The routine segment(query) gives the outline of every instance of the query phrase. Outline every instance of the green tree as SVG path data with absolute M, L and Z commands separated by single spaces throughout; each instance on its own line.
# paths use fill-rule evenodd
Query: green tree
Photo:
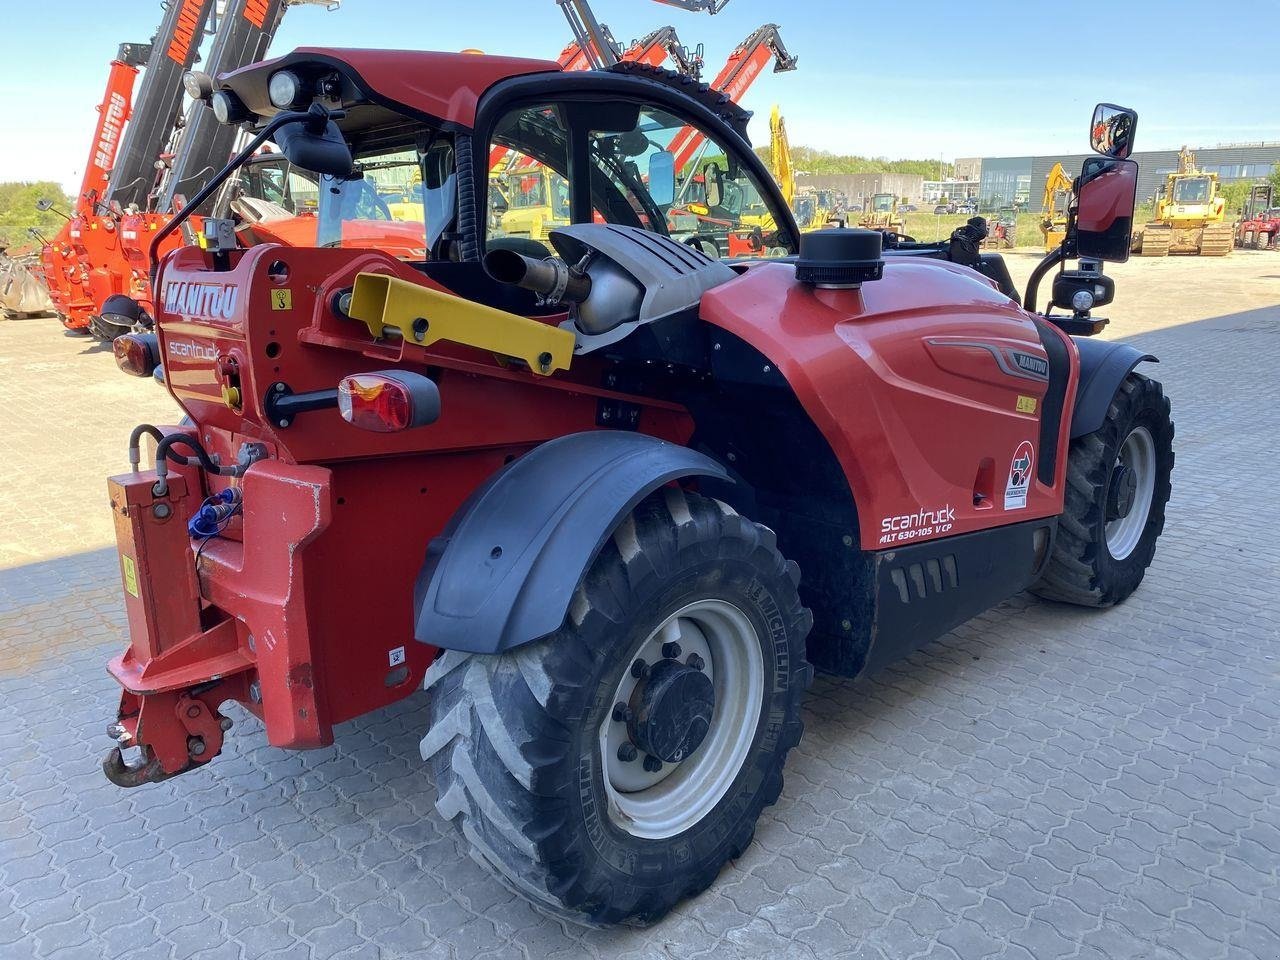
M 53 182 L 42 181 L 38 182 L 0 182 L 0 241 L 15 248 L 27 245 L 33 242 L 28 232 L 29 228 L 35 227 L 45 235 L 55 234 L 65 220 L 57 211 L 69 215 L 73 205 L 60 186 Z M 35 206 L 40 199 L 53 200 L 54 209 L 42 211 Z
M 1276 163 L 1273 167 L 1269 180 L 1272 186 L 1273 198 L 1273 202 L 1280 202 L 1280 163 Z

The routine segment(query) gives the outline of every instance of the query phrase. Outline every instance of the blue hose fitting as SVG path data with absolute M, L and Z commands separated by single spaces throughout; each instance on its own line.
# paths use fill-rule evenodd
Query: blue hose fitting
M 194 539 L 205 539 L 216 536 L 221 532 L 221 526 L 240 509 L 241 501 L 241 494 L 238 488 L 228 487 L 205 501 L 196 513 L 188 522 L 189 535 Z

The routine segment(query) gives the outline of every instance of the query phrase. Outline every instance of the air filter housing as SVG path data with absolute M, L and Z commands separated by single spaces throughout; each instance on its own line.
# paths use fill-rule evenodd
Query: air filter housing
M 801 234 L 799 257 L 796 262 L 796 277 L 800 282 L 826 288 L 842 288 L 857 287 L 863 282 L 877 280 L 883 276 L 882 233 L 873 230 L 835 228 Z

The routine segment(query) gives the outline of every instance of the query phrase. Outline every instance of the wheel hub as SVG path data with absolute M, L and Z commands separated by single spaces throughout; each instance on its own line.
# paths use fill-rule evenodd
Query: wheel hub
M 666 763 L 679 763 L 697 750 L 708 733 L 715 708 L 715 688 L 710 678 L 692 666 L 672 659 L 663 659 L 652 666 L 643 682 L 637 685 L 631 696 L 632 717 L 628 723 L 629 738 L 640 749 Z
M 1117 463 L 1113 470 L 1109 486 L 1106 508 L 1106 520 L 1111 521 L 1127 517 L 1132 509 L 1137 494 L 1137 476 L 1134 470 L 1121 463 Z

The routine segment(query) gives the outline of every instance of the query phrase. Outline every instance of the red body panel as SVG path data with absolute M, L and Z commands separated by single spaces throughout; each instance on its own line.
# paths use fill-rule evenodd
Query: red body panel
M 401 50 L 376 50 L 300 47 L 293 54 L 329 57 L 349 65 L 374 93 L 440 119 L 467 126 L 474 125 L 477 102 L 487 88 L 504 79 L 529 74 L 561 71 L 561 65 L 555 61 L 467 54 Z M 222 75 L 219 79 L 234 86 L 236 78 L 248 72 L 272 71 L 280 57 Z
M 888 259 L 882 280 L 863 284 L 862 289 L 820 290 L 796 282 L 789 264 L 764 264 L 709 292 L 703 299 L 702 317 L 751 344 L 778 367 L 842 464 L 859 513 L 863 548 L 874 551 L 915 538 L 926 525 L 950 535 L 1061 513 L 1065 434 L 1059 450 L 1059 468 L 1053 487 L 1032 479 L 1024 508 L 1005 509 L 1005 488 L 1017 448 L 1029 440 L 1037 457 L 1041 412 L 1047 382 L 1006 372 L 998 359 L 1012 349 L 1038 358 L 1046 358 L 1033 320 L 974 271 L 939 263 Z M 955 516 L 944 530 L 935 525 L 893 523 L 895 519 L 933 512 Z M 1036 413 L 1018 413 L 1019 396 L 1035 399 Z M 1074 363 L 1067 410 L 1074 399 Z

